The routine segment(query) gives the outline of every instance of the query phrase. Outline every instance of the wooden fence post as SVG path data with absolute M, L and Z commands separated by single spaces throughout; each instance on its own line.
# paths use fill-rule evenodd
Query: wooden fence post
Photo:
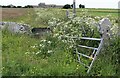
M 73 0 L 73 17 L 77 16 L 76 15 L 76 2 L 77 1 Z

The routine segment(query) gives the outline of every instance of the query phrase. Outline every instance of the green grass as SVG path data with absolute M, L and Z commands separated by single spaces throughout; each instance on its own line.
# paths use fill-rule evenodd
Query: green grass
M 2 34 L 2 64 L 2 72 L 3 76 L 33 76 L 37 75 L 46 76 L 57 76 L 72 75 L 91 76 L 89 75 L 96 76 L 114 76 L 119 75 L 119 73 L 115 71 L 120 67 L 115 66 L 118 65 L 118 63 L 116 61 L 118 57 L 119 48 L 120 44 L 118 44 L 119 42 L 119 38 L 117 39 L 115 39 L 110 42 L 112 44 L 108 47 L 105 47 L 101 52 L 94 64 L 90 74 L 87 74 L 86 72 L 86 68 L 77 62 L 76 61 L 75 56 L 72 55 L 73 50 L 67 48 L 68 45 L 50 36 L 46 37 L 36 38 L 26 35 L 11 34 L 11 33 L 7 31 L 3 31 Z M 5 21 L 12 21 L 29 24 L 32 26 L 30 27 L 46 27 L 48 26 L 47 22 L 53 17 L 54 18 L 58 18 L 62 20 L 66 20 L 65 13 L 66 12 L 65 9 L 26 9 L 27 13 L 25 15 L 12 19 L 2 19 Z M 93 9 L 93 11 L 98 11 L 96 12 L 92 12 L 91 9 L 77 9 L 77 16 L 81 16 L 81 10 L 88 10 L 88 14 L 91 16 L 100 16 L 107 17 L 108 14 L 111 14 L 110 19 L 114 19 L 117 18 L 117 14 L 116 10 L 110 10 L 116 12 L 116 13 L 106 13 L 102 12 L 104 11 L 98 12 L 99 9 Z M 55 42 L 50 45 L 49 45 L 46 43 L 45 49 L 43 49 L 41 50 L 45 51 L 45 54 L 40 54 L 36 55 L 36 53 L 40 51 L 41 49 L 42 48 L 38 47 L 40 44 L 42 39 L 46 39 L 53 42 Z M 47 50 L 51 50 L 54 52 L 46 55 Z M 37 15 L 37 13 L 40 13 L 40 16 Z M 72 10 L 73 9 L 69 10 L 72 11 Z M 106 11 L 103 9 L 102 9 L 102 10 Z

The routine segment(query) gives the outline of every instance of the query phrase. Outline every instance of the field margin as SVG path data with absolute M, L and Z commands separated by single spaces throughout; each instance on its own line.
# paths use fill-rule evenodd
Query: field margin
M 0 29 L 0 78 L 2 77 L 2 31 Z M 2 8 L 0 6 L 0 21 L 2 21 Z

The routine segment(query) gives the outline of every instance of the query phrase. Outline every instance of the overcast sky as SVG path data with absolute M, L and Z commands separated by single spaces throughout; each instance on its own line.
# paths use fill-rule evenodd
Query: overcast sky
M 0 0 L 0 5 L 7 5 L 12 4 L 17 6 L 18 5 L 24 6 L 27 5 L 38 5 L 38 3 L 43 2 L 45 2 L 47 4 L 56 4 L 60 5 L 71 4 L 73 3 L 73 0 Z M 118 8 L 118 3 L 120 0 L 76 0 L 76 2 L 77 8 L 79 4 L 83 4 L 87 7 L 85 8 Z

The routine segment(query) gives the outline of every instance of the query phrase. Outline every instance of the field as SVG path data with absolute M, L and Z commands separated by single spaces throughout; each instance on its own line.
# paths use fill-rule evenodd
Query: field
M 75 57 L 72 52 L 73 52 L 73 49 L 67 47 L 71 44 L 64 43 L 64 41 L 60 40 L 56 37 L 52 37 L 56 34 L 59 33 L 57 28 L 53 34 L 46 34 L 46 35 L 39 38 L 36 38 L 32 36 L 24 34 L 11 34 L 10 32 L 6 31 L 2 31 L 2 75 L 5 76 L 75 76 L 73 75 L 78 76 L 78 75 L 83 76 L 115 76 L 119 75 L 119 60 L 118 60 L 120 48 L 120 38 L 115 35 L 114 36 L 112 40 L 108 41 L 111 44 L 104 46 L 93 66 L 89 74 L 86 73 L 86 68 L 77 62 L 76 61 Z M 47 9 L 41 9 L 35 8 L 33 9 L 2 9 L 2 21 L 10 21 L 15 22 L 28 24 L 32 27 L 48 27 L 49 23 L 48 22 L 52 20 L 54 22 L 59 22 L 59 20 L 67 22 L 68 20 L 66 17 L 66 10 L 64 9 L 51 9 L 53 8 Z M 107 17 L 111 20 L 113 27 L 114 32 L 116 30 L 114 26 L 119 25 L 117 24 L 118 18 L 118 11 L 114 9 L 77 9 L 77 17 L 89 16 L 92 18 L 96 18 L 96 21 L 98 21 L 105 17 Z M 68 10 L 71 11 L 70 16 L 72 12 L 72 9 Z M 61 26 L 63 25 L 64 28 L 64 26 L 62 23 Z M 97 34 L 96 37 L 98 37 Z M 80 33 L 75 33 L 78 34 Z

